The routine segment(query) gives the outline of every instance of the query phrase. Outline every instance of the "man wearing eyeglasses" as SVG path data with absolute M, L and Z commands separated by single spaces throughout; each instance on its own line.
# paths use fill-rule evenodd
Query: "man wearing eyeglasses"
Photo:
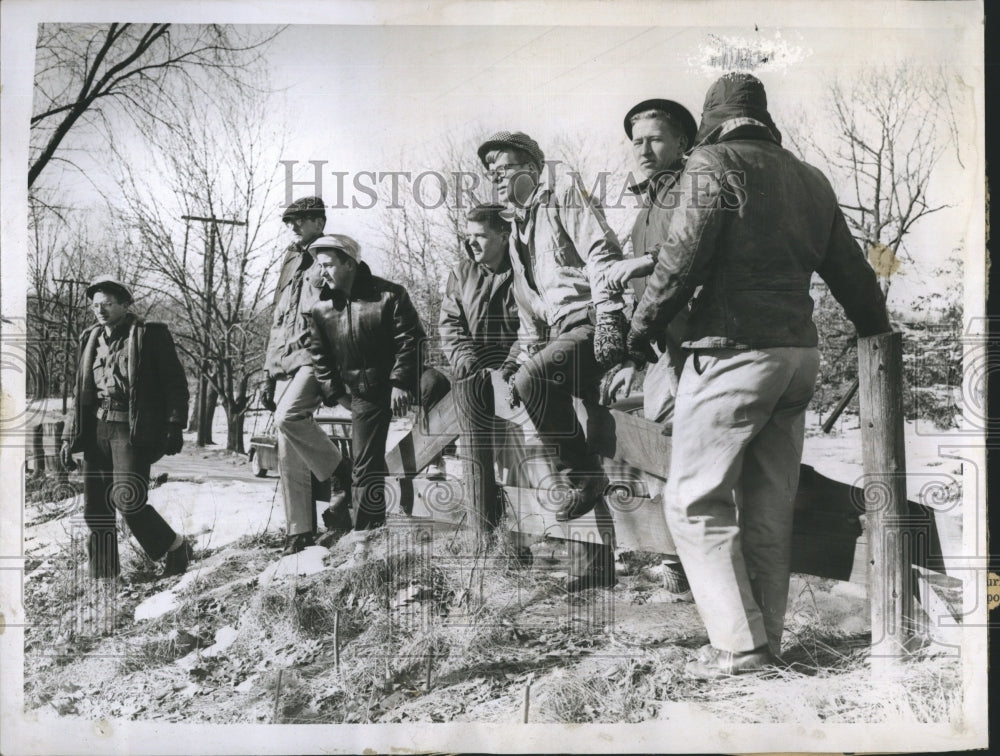
M 573 408 L 572 397 L 593 393 L 602 374 L 623 359 L 626 327 L 621 290 L 613 291 L 608 285 L 609 268 L 622 258 L 620 245 L 597 200 L 586 192 L 578 175 L 555 163 L 546 164 L 543 152 L 535 141 L 522 132 L 498 132 L 478 147 L 478 155 L 513 221 L 509 255 L 513 271 L 515 297 L 519 313 L 519 357 L 504 367 L 512 407 L 522 402 L 544 445 L 557 448 L 555 487 L 565 490 L 564 504 L 555 514 L 557 521 L 569 521 L 592 511 L 607 482 L 596 456 L 588 451 L 586 439 Z M 595 545 L 572 541 L 570 591 L 615 584 L 613 552 L 609 545 Z
M 273 412 L 278 435 L 278 450 L 280 477 L 286 517 L 286 540 L 283 555 L 294 554 L 314 544 L 317 522 L 312 477 L 326 482 L 335 472 L 345 487 L 345 500 L 350 501 L 350 470 L 332 441 L 316 422 L 313 415 L 322 402 L 322 394 L 313 370 L 310 346 L 310 312 L 318 291 L 304 279 L 314 262 L 314 255 L 308 251 L 308 246 L 322 235 L 326 220 L 324 202 L 320 197 L 305 197 L 296 200 L 283 211 L 282 220 L 297 238 L 285 250 L 275 291 L 273 320 L 265 356 L 266 381 L 262 389 L 261 405 Z M 337 522 L 327 522 L 328 526 L 338 530 L 349 530 L 351 526 L 349 515 Z

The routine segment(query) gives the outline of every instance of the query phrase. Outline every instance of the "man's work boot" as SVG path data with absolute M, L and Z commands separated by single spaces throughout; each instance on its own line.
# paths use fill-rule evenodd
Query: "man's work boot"
M 567 491 L 566 501 L 555 514 L 556 521 L 563 522 L 579 518 L 593 510 L 596 504 L 597 499 L 597 495 L 592 492 L 585 489 L 576 488 L 572 488 Z
M 685 672 L 688 677 L 694 679 L 714 679 L 742 674 L 766 672 L 777 668 L 780 662 L 771 652 L 769 647 L 765 645 L 748 652 L 730 652 L 721 650 L 709 645 L 701 648 L 694 659 L 686 665 Z
M 285 545 L 281 555 L 282 557 L 296 554 L 308 547 L 315 545 L 315 536 L 311 533 L 302 533 L 286 537 Z
M 189 542 L 185 539 L 181 545 L 167 552 L 162 577 L 181 575 L 185 573 L 190 561 L 193 557 L 193 549 Z

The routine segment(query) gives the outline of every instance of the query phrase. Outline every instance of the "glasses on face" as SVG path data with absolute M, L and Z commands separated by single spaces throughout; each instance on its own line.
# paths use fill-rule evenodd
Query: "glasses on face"
M 531 164 L 526 162 L 522 162 L 496 166 L 492 169 L 487 171 L 486 176 L 495 184 L 499 183 L 510 174 L 517 173 L 520 168 Z

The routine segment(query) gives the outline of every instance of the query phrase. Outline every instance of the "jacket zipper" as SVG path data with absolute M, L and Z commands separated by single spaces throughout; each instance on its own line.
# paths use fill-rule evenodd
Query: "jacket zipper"
M 352 312 L 352 303 L 348 296 L 347 302 L 348 318 L 348 328 L 352 346 L 359 358 L 361 365 L 361 376 L 365 392 L 370 394 L 370 387 L 367 378 L 367 368 L 363 353 L 358 347 L 354 332 Z

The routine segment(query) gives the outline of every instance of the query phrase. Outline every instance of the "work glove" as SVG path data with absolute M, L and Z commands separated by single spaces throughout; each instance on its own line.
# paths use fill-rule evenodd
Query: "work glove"
M 655 363 L 658 358 L 651 345 L 649 336 L 633 329 L 629 331 L 626 342 L 626 349 L 628 358 L 636 363 L 636 367 L 640 369 L 648 363 Z
M 520 406 L 522 402 L 522 399 L 519 394 L 514 378 L 516 373 L 507 379 L 508 395 L 507 400 L 510 408 L 514 409 Z
M 628 323 L 623 312 L 619 310 L 597 313 L 594 341 L 594 353 L 599 369 L 603 372 L 622 362 L 625 356 L 625 346 Z
M 166 439 L 164 449 L 164 455 L 175 455 L 181 451 L 183 445 L 182 426 L 174 424 L 168 424 L 166 431 Z
M 276 404 L 274 400 L 276 388 L 276 379 L 269 377 L 261 384 L 260 391 L 260 405 L 270 412 L 276 411 Z

